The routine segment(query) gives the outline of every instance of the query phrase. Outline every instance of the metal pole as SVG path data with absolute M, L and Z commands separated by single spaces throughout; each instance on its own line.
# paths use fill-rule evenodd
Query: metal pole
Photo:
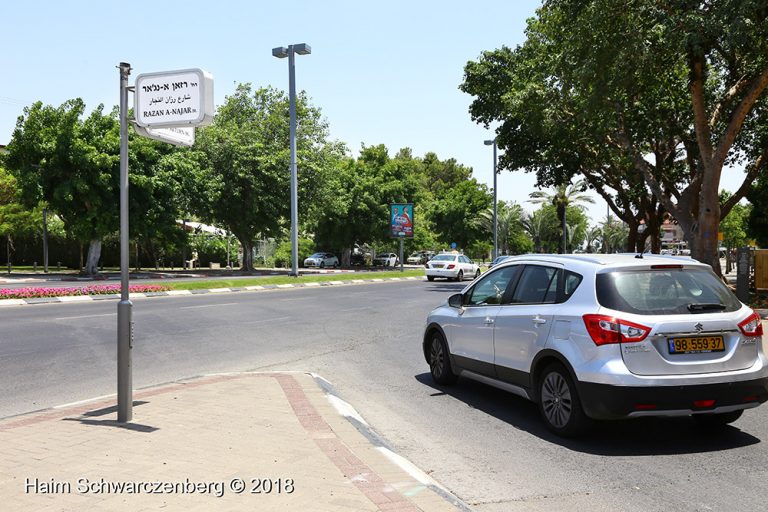
M 128 173 L 128 79 L 131 69 L 130 64 L 121 62 L 119 66 L 120 72 L 120 258 L 121 280 L 121 299 L 118 305 L 118 326 L 117 374 L 118 422 L 130 422 L 132 418 L 132 360 L 131 352 L 133 343 L 132 320 L 132 304 L 129 298 L 129 254 Z
M 42 215 L 43 213 L 43 258 L 44 272 L 48 274 L 48 240 L 47 217 L 47 208 L 43 208 Z
M 497 144 L 494 138 L 493 145 L 493 221 L 493 259 L 495 260 L 498 256 L 498 233 L 497 210 Z
M 295 75 L 295 58 L 294 45 L 288 45 L 289 72 L 289 97 L 290 119 L 290 159 L 291 181 L 291 239 L 292 265 L 291 276 L 298 276 L 298 206 L 296 144 L 296 98 Z
M 399 255 L 400 263 L 400 268 L 401 272 L 404 272 L 404 265 L 403 261 L 404 257 L 404 240 L 402 236 L 400 239 Z

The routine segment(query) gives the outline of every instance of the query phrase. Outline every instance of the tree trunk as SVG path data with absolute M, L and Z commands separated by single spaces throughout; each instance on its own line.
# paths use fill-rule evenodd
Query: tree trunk
M 346 248 L 341 251 L 341 260 L 340 262 L 342 267 L 350 267 L 351 265 L 351 257 L 352 249 L 350 248 Z
M 718 276 L 722 275 L 718 251 L 719 242 L 718 235 L 720 216 L 720 207 L 716 189 L 714 194 L 711 193 L 707 194 L 708 190 L 702 190 L 702 196 L 706 195 L 710 196 L 714 195 L 714 200 L 711 196 L 701 201 L 701 205 L 698 217 L 698 226 L 697 233 L 691 239 L 690 245 L 691 253 L 691 257 L 703 263 L 709 264 Z
M 566 209 L 558 205 L 557 209 L 557 213 L 559 218 L 561 222 L 561 228 L 562 234 L 560 252 L 561 254 L 565 254 L 567 251 L 567 228 Z
M 101 249 L 102 244 L 100 240 L 96 239 L 90 241 L 88 252 L 87 260 L 85 268 L 85 273 L 90 276 L 97 275 L 98 273 L 98 263 L 100 259 Z
M 245 237 L 241 237 L 235 234 L 239 241 L 242 247 L 243 253 L 243 258 L 241 270 L 248 271 L 254 271 L 253 260 L 253 253 L 252 249 L 253 245 L 250 239 L 246 239 Z

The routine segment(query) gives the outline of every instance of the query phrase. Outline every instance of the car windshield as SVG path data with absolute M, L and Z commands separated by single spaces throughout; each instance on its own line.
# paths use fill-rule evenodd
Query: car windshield
M 456 257 L 455 255 L 444 254 L 446 255 L 439 255 L 434 257 L 432 261 L 453 261 L 457 258 Z
M 681 268 L 658 270 L 628 270 L 597 274 L 596 287 L 598 301 L 602 306 L 620 311 L 643 315 L 684 314 L 725 311 L 730 312 L 738 310 L 742 305 L 732 292 L 711 272 L 706 270 Z
M 315 253 L 310 256 L 310 258 L 321 259 L 325 257 L 324 253 Z

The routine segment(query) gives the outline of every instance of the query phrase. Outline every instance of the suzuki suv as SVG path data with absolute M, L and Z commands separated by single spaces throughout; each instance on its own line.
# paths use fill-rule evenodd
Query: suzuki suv
M 617 419 L 644 416 L 690 416 L 707 426 L 725 425 L 738 419 L 744 410 L 768 401 L 768 364 L 763 347 L 761 317 L 741 303 L 709 267 L 689 258 L 648 255 L 615 255 L 530 255 L 514 257 L 493 268 L 429 314 L 423 339 L 423 351 L 434 380 L 441 385 L 453 384 L 460 375 L 505 389 L 537 403 L 547 428 L 560 435 L 573 435 L 584 429 L 591 419 Z

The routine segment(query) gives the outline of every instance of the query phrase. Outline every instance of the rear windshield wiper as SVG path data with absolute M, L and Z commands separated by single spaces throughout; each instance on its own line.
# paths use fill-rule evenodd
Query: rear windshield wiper
M 717 311 L 721 311 L 727 308 L 724 304 L 716 303 L 692 303 L 687 305 L 687 309 L 691 312 Z

